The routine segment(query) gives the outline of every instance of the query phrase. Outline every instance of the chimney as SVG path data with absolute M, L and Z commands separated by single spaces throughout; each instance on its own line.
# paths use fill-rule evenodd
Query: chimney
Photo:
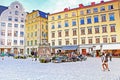
M 83 4 L 79 4 L 79 8 L 83 8 L 85 6 Z
M 102 1 L 99 3 L 104 3 L 104 0 L 100 0 Z
M 95 4 L 95 2 L 91 2 L 91 5 L 94 6 Z
M 70 10 L 67 8 L 64 9 L 65 12 Z

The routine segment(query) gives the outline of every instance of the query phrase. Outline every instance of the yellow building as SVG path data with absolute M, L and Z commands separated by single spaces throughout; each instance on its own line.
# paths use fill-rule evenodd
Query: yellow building
M 102 1 L 99 3 L 91 2 L 91 5 L 87 6 L 82 5 L 84 4 L 79 4 L 79 7 L 73 9 L 65 8 L 64 11 L 59 12 L 51 14 L 48 17 L 49 35 L 49 42 L 53 48 L 58 50 L 59 49 L 67 50 L 73 49 L 73 50 L 77 48 L 77 49 L 79 52 L 84 54 L 89 53 L 97 53 L 98 56 L 99 52 L 105 50 L 109 52 L 116 53 L 120 53 L 120 27 L 119 29 L 120 23 L 120 1 L 118 0 L 113 0 L 106 2 Z
M 26 23 L 25 36 L 26 46 L 25 47 L 28 54 L 31 54 L 29 53 L 33 50 L 32 49 L 38 50 L 39 45 L 45 43 L 43 42 L 48 42 L 48 13 L 43 12 L 38 10 L 33 10 L 32 12 L 27 14 L 26 19 Z

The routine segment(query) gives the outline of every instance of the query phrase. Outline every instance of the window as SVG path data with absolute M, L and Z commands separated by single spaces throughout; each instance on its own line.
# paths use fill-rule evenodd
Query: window
M 115 19 L 114 13 L 110 13 L 109 15 L 109 19 L 110 21 L 114 21 Z
M 94 12 L 98 12 L 98 8 L 93 8 L 93 12 L 96 13 Z
M 85 35 L 85 28 L 81 28 L 81 35 Z
M 29 38 L 29 33 L 27 33 L 27 37 Z
M 94 23 L 98 23 L 99 21 L 98 16 L 94 16 Z
M 68 18 L 68 14 L 65 14 L 65 18 Z
M 96 43 L 100 43 L 100 38 L 98 37 L 96 37 Z
M 92 34 L 92 27 L 88 27 L 88 34 Z
M 5 36 L 5 30 L 1 30 L 1 36 Z
M 100 11 L 105 11 L 105 7 L 103 5 L 100 9 Z
M 31 47 L 33 44 L 33 40 L 31 40 Z
M 12 16 L 8 16 L 8 21 L 12 21 Z
M 35 40 L 35 45 L 37 45 L 37 40 Z
M 74 12 L 72 12 L 72 16 L 76 16 L 76 13 Z
M 103 43 L 107 43 L 107 37 L 103 37 Z
M 24 18 L 21 18 L 21 22 L 24 22 Z
M 72 26 L 76 26 L 76 20 L 72 20 Z
M 14 45 L 17 45 L 17 40 L 14 40 Z
M 58 37 L 62 37 L 62 36 L 61 33 L 62 35 L 61 31 L 58 31 Z
M 116 30 L 115 24 L 111 24 L 110 26 L 110 30 L 111 32 L 115 32 Z
M 12 41 L 9 39 L 7 41 L 7 45 L 9 45 L 10 46 Z
M 22 24 L 21 23 L 20 28 L 24 28 L 24 25 Z
M 84 24 L 84 18 L 82 18 L 81 17 L 80 22 L 81 25 Z
M 84 11 L 80 11 L 80 15 L 84 15 Z
M 18 15 L 20 13 L 17 11 L 15 11 L 15 15 Z
M 24 36 L 24 32 L 20 32 L 20 37 L 23 37 Z
M 37 30 L 35 33 L 35 36 L 37 36 Z
M 111 38 L 112 42 L 116 42 L 116 36 L 111 36 Z
M 62 45 L 62 40 L 58 40 L 58 45 Z
M 102 28 L 102 33 L 106 33 L 107 32 L 107 28 L 106 25 L 103 25 Z
M 67 19 L 65 22 L 65 27 L 68 27 L 69 26 L 68 21 Z
M 102 14 L 101 17 L 101 21 L 104 22 L 106 21 L 106 14 Z
M 18 31 L 14 31 L 14 37 L 18 37 Z
M 20 40 L 20 45 L 23 45 L 23 40 Z
M 81 38 L 82 45 L 83 44 L 85 44 L 85 38 Z
M 3 22 L 1 22 L 1 26 L 4 27 L 7 25 Z
M 8 27 L 12 27 L 12 23 L 8 23 Z
M 58 15 L 58 19 L 61 19 L 61 15 Z
M 14 24 L 14 27 L 17 28 L 18 28 L 18 24 Z
M 58 28 L 61 28 L 61 22 L 58 22 Z
M 91 44 L 92 44 L 92 38 L 88 38 L 88 43 Z
M 90 14 L 91 12 L 91 10 L 89 8 L 87 11 L 87 14 Z
M 54 46 L 55 45 L 55 41 L 53 39 L 52 41 L 52 46 Z
M 91 24 L 92 22 L 91 21 L 91 17 L 87 17 L 87 24 Z
M 69 36 L 69 30 L 65 30 L 65 36 Z
M 7 35 L 8 36 L 12 36 L 12 31 L 10 30 L 6 31 L 8 32 Z
M 54 16 L 52 16 L 52 20 L 54 20 Z
M 55 38 L 55 32 L 52 32 L 52 38 Z
M 95 33 L 99 33 L 99 27 L 95 27 Z
M 77 45 L 77 39 L 73 39 L 73 45 Z
M 76 29 L 73 29 L 73 36 L 76 36 L 77 34 L 77 33 Z
M 66 40 L 66 45 L 69 45 L 69 40 Z
M 114 9 L 113 5 L 109 5 L 108 8 L 108 10 L 110 10 Z
M 27 41 L 27 46 L 29 46 L 29 41 Z
M 18 8 L 18 6 L 15 7 Z
M 1 45 L 5 45 L 5 39 L 1 39 Z
M 15 17 L 15 22 L 18 22 L 18 17 Z
M 54 29 L 55 29 L 55 27 L 53 23 L 51 28 Z

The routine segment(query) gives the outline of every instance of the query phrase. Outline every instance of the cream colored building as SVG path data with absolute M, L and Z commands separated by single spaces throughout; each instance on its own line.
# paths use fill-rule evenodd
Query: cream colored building
M 47 20 L 48 16 L 48 13 L 46 13 L 42 11 L 37 10 L 33 10 L 32 12 L 27 14 L 26 18 L 26 22 L 25 37 L 25 43 L 26 41 L 25 46 L 27 54 L 31 54 L 30 53 L 34 48 L 34 50 L 38 50 L 39 46 L 39 45 L 44 43 L 45 42 L 43 41 L 48 42 L 48 18 Z
M 99 52 L 105 50 L 109 52 L 116 53 L 120 53 L 120 27 L 119 29 L 120 23 L 120 1 L 118 0 L 111 0 L 113 1 L 108 1 L 106 2 L 102 1 L 99 3 L 91 2 L 91 5 L 87 6 L 82 5 L 84 4 L 79 4 L 79 7 L 73 9 L 65 8 L 64 11 L 59 12 L 51 14 L 48 17 L 49 36 L 49 43 L 51 43 L 51 46 L 56 49 L 63 49 L 67 47 L 63 47 L 66 46 L 67 46 L 72 49 L 78 48 L 77 49 L 79 52 L 84 54 L 89 53 L 97 53 L 98 56 Z

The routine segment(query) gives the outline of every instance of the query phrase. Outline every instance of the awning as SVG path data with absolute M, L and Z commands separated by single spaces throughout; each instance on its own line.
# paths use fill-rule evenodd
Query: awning
M 106 50 L 111 50 L 120 49 L 120 44 L 103 44 L 101 48 L 100 45 L 96 45 L 95 50 L 101 50 L 99 49 Z
M 103 48 L 101 49 L 105 50 L 109 50 L 120 49 L 120 44 L 110 44 L 106 45 L 103 45 Z
M 64 46 L 63 45 L 62 50 L 75 50 L 79 47 L 77 46 Z

